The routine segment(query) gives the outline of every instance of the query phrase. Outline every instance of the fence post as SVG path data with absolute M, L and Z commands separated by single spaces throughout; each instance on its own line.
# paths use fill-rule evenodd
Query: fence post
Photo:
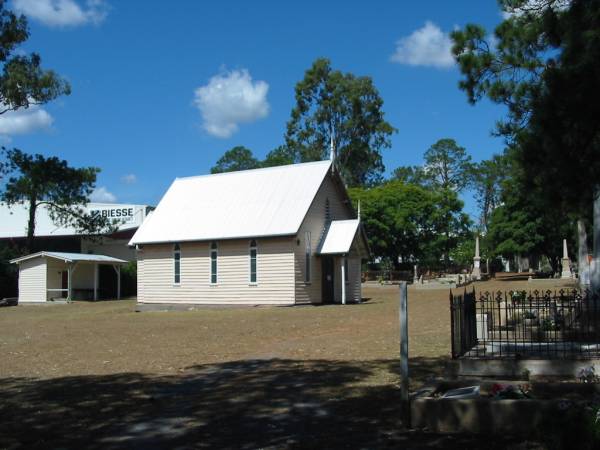
M 400 365 L 401 387 L 401 407 L 403 424 L 408 428 L 410 428 L 410 409 L 409 386 L 408 350 L 408 323 L 407 300 L 407 282 L 400 282 L 400 303 L 399 311 L 400 333 Z
M 450 313 L 451 335 L 451 356 L 454 360 L 456 354 L 455 343 L 455 334 L 454 313 L 454 306 L 453 299 L 452 290 L 450 290 L 449 298 L 450 302 Z

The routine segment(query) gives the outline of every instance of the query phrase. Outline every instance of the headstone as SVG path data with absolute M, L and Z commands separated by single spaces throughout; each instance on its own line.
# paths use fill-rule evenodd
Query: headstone
M 529 271 L 528 281 L 532 281 L 533 270 L 530 266 Z
M 488 340 L 488 317 L 487 312 L 483 314 L 476 314 L 476 331 L 478 340 Z
M 475 254 L 473 261 L 474 261 L 472 273 L 472 278 L 475 280 L 481 280 L 481 278 L 480 261 L 481 261 L 479 249 L 479 236 L 476 237 Z
M 417 282 L 419 281 L 418 274 L 417 265 L 414 265 L 414 271 L 413 284 L 419 283 Z
M 578 220 L 578 239 L 579 243 L 578 254 L 578 263 L 579 283 L 581 288 L 584 289 L 588 287 L 590 283 L 590 267 L 588 257 L 587 236 L 584 224 L 582 220 Z
M 567 243 L 566 239 L 563 239 L 563 256 L 561 261 L 562 269 L 561 275 L 561 279 L 568 279 L 572 278 L 572 276 L 570 268 L 570 261 L 568 256 L 567 247 Z

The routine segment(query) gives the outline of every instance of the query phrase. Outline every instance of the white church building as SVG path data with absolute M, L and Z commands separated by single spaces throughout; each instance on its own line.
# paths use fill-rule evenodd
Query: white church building
M 208 304 L 286 305 L 361 302 L 361 260 L 368 257 L 368 246 L 365 233 L 340 177 L 331 160 L 176 179 L 153 212 L 146 219 L 128 244 L 137 248 L 138 274 L 138 305 L 141 310 L 177 305 Z

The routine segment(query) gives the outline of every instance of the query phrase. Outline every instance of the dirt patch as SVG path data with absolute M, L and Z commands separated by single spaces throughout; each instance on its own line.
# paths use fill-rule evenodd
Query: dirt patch
M 5 308 L 0 311 L 0 409 L 4 424 L 0 437 L 0 447 L 17 448 L 79 447 L 118 448 L 135 446 L 145 448 L 204 446 L 208 447 L 267 448 L 327 446 L 378 447 L 410 443 L 414 447 L 458 445 L 477 448 L 477 440 L 471 437 L 434 436 L 402 432 L 398 396 L 398 286 L 367 286 L 362 294 L 369 299 L 360 305 L 283 308 L 207 308 L 194 311 L 135 313 L 133 301 L 122 301 Z M 448 291 L 417 291 L 410 287 L 409 292 L 409 324 L 412 384 L 416 387 L 426 379 L 441 374 L 450 352 L 450 335 Z M 527 283 L 487 282 L 476 285 L 477 290 L 522 289 Z M 503 448 L 508 440 L 498 440 L 493 448 Z

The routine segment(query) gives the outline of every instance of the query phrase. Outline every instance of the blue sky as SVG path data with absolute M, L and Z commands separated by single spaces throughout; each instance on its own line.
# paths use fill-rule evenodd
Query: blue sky
M 502 150 L 503 142 L 489 133 L 505 110 L 485 102 L 473 107 L 467 103 L 465 94 L 457 88 L 460 73 L 448 58 L 446 33 L 469 22 L 481 23 L 490 31 L 502 19 L 495 1 L 472 0 L 403 2 L 377 1 L 316 1 L 158 2 L 135 0 L 12 0 L 9 6 L 29 15 L 31 36 L 22 49 L 41 53 L 43 65 L 56 71 L 70 81 L 73 93 L 40 108 L 0 118 L 0 134 L 6 145 L 67 159 L 72 165 L 101 167 L 95 199 L 156 204 L 175 177 L 207 173 L 224 151 L 236 145 L 244 145 L 261 157 L 283 142 L 284 129 L 294 102 L 294 86 L 317 56 L 330 58 L 334 68 L 372 77 L 384 100 L 386 119 L 399 130 L 392 138 L 393 147 L 384 151 L 384 162 L 388 172 L 399 166 L 421 164 L 424 151 L 439 138 L 452 137 L 478 161 Z M 465 197 L 468 212 L 476 213 L 468 193 Z

